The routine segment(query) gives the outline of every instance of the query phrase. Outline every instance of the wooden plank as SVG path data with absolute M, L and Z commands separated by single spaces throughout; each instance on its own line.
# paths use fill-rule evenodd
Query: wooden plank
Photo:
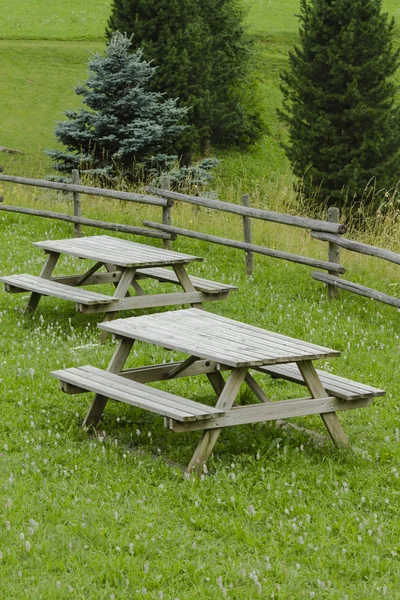
M 126 310 L 131 310 L 189 304 L 203 302 L 217 301 L 226 299 L 228 294 L 227 292 L 219 294 L 206 294 L 202 292 L 186 293 L 188 292 L 170 292 L 162 294 L 152 294 L 141 296 L 124 298 L 114 302 L 97 307 L 94 305 L 89 306 L 82 304 L 77 307 L 82 313 L 87 314 L 106 312 L 116 312 Z
M 182 264 L 194 261 L 200 261 L 204 259 L 194 256 L 158 248 L 104 235 L 98 236 L 92 236 L 76 239 L 76 238 L 60 240 L 50 240 L 39 242 L 35 242 L 34 246 L 50 251 L 54 251 L 79 257 L 109 263 L 124 267 L 131 267 L 162 266 L 176 264 Z
M 179 235 L 221 245 L 259 254 L 273 258 L 284 260 L 298 264 L 322 269 L 330 271 L 334 269 L 341 274 L 347 272 L 344 266 L 334 264 L 329 262 L 289 253 L 239 241 L 185 229 L 161 224 L 155 222 L 144 220 L 143 225 L 169 233 L 173 233 Z
M 151 186 L 147 186 L 145 191 L 167 199 L 176 200 L 225 212 L 248 216 L 254 218 L 318 231 L 324 231 L 332 233 L 345 233 L 347 229 L 345 225 L 341 224 L 335 224 L 308 218 L 282 214 L 277 212 L 269 211 L 248 207 L 243 207 L 232 203 L 204 198 L 160 189 Z
M 112 297 L 80 288 L 76 288 L 39 277 L 26 274 L 21 275 L 5 276 L 0 278 L 5 284 L 20 288 L 26 291 L 31 291 L 40 295 L 47 296 L 53 296 L 61 299 L 68 300 L 88 305 L 94 304 L 95 305 L 101 304 L 106 305 L 113 302 Z
M 164 363 L 158 365 L 127 369 L 118 373 L 118 375 L 143 383 L 147 383 L 171 379 L 171 373 L 175 367 L 182 365 L 184 361 L 178 361 L 180 362 Z M 175 375 L 174 378 L 180 378 L 205 374 L 221 374 L 216 370 L 228 370 L 229 367 L 222 366 L 212 361 L 206 360 L 198 360 L 189 367 Z M 222 390 L 220 388 L 217 393 L 219 397 Z
M 314 366 L 311 361 L 298 362 L 298 367 L 309 390 L 313 398 L 318 399 L 324 398 L 327 394 L 317 374 Z M 328 432 L 333 442 L 339 446 L 350 447 L 349 441 L 335 412 L 328 412 L 320 415 Z
M 336 398 L 332 397 L 327 397 L 318 399 L 308 398 L 303 398 L 243 406 L 234 407 L 222 417 L 214 417 L 209 420 L 204 422 L 188 423 L 177 423 L 172 420 L 167 422 L 167 426 L 174 432 L 188 432 L 200 430 L 217 430 L 222 428 L 246 424 L 265 422 L 317 414 L 325 415 L 333 412 L 363 408 L 369 407 L 372 402 L 372 398 L 364 399 L 359 399 L 349 402 L 343 402 Z
M 337 375 L 316 369 L 318 375 L 325 390 L 331 395 L 339 398 L 343 400 L 352 400 L 358 398 L 367 398 L 373 396 L 385 396 L 385 391 L 368 385 L 353 381 Z M 296 364 L 289 363 L 284 365 L 275 366 L 257 367 L 256 370 L 270 375 L 273 377 L 285 379 L 301 385 L 305 385 L 304 380 Z
M 73 192 L 102 197 L 106 197 L 121 200 L 134 202 L 156 206 L 164 206 L 171 205 L 171 201 L 166 200 L 159 197 L 107 189 L 57 182 L 5 175 L 0 175 L 0 181 L 2 181 L 36 187 L 59 190 L 69 192 Z
M 208 293 L 217 293 L 223 291 L 237 290 L 239 288 L 234 285 L 223 283 L 213 281 L 191 275 L 189 275 L 191 281 L 196 290 Z M 178 277 L 176 275 L 173 271 L 159 267 L 152 267 L 154 268 L 142 269 L 138 269 L 137 274 L 137 279 L 146 278 L 151 278 L 156 279 L 161 282 L 172 283 L 179 283 Z
M 215 333 L 218 337 L 218 343 L 224 344 L 225 341 L 231 344 L 236 342 L 244 347 L 249 347 L 255 350 L 260 350 L 265 356 L 265 350 L 269 348 L 277 349 L 282 348 L 286 351 L 296 352 L 303 351 L 307 353 L 314 353 L 316 349 L 326 352 L 327 350 L 334 353 L 337 357 L 340 353 L 323 347 L 319 347 L 313 344 L 271 332 L 252 326 L 215 315 L 211 313 L 207 313 L 201 317 L 187 310 L 180 313 L 178 325 L 183 327 L 183 323 L 192 330 L 211 334 Z M 176 320 L 173 313 L 164 313 L 162 318 L 163 322 L 168 323 Z
M 388 295 L 373 289 L 329 275 L 317 272 L 313 272 L 312 277 L 317 280 L 327 284 L 336 286 L 349 292 L 355 293 L 362 296 L 367 297 L 400 309 L 400 299 Z
M 400 265 L 400 254 L 374 246 L 341 237 L 343 236 L 313 231 L 310 233 L 314 238 L 331 243 L 333 243 L 350 251 L 372 256 Z
M 265 336 L 265 348 L 257 346 L 251 346 L 252 340 L 252 327 L 248 332 L 248 337 L 243 340 L 224 342 L 219 331 L 217 331 L 213 320 L 209 324 L 210 313 L 204 313 L 195 309 L 190 309 L 186 311 L 175 311 L 167 313 L 161 313 L 116 321 L 112 324 L 99 325 L 117 335 L 129 336 L 174 350 L 180 351 L 231 366 L 253 366 L 265 364 L 276 364 L 284 362 L 293 362 L 297 360 L 320 358 L 341 354 L 332 350 L 309 345 L 306 350 L 299 346 L 296 352 L 285 346 L 285 339 L 281 346 L 268 348 L 268 332 L 254 328 Z M 190 331 L 194 326 L 191 321 L 183 322 L 184 314 L 192 310 L 193 322 L 198 321 L 204 324 L 203 331 Z M 227 320 L 231 323 L 243 326 L 238 322 Z M 279 334 L 275 334 L 274 340 L 278 339 Z
M 150 230 L 146 228 L 139 227 L 122 224 L 110 223 L 105 221 L 101 221 L 83 217 L 79 217 L 50 211 L 26 208 L 17 206 L 1 205 L 0 210 L 3 211 L 29 215 L 34 216 L 64 221 L 76 224 L 85 225 L 96 228 L 113 231 L 132 234 L 157 239 L 172 239 L 170 234 L 166 234 L 163 232 Z
M 84 282 L 85 286 L 112 283 L 114 284 L 118 282 L 121 276 L 121 271 L 113 271 L 108 273 L 99 273 L 97 272 L 92 275 Z M 82 276 L 80 275 L 73 275 L 69 276 L 61 276 L 51 277 L 50 281 L 61 283 L 75 287 L 79 285 L 79 282 Z
M 213 415 L 222 414 L 224 412 L 203 404 L 195 402 L 179 396 L 126 379 L 114 374 L 87 365 L 83 367 L 63 370 L 53 372 L 52 376 L 73 385 L 98 393 L 107 394 L 109 398 L 127 403 L 137 407 L 142 408 L 163 416 L 169 416 L 181 421 L 209 418 Z

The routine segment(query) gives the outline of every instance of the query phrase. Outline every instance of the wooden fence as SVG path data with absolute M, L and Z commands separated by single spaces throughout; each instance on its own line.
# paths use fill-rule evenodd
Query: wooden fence
M 162 221 L 168 223 L 169 208 L 174 201 L 145 194 L 139 194 L 80 185 L 78 170 L 72 172 L 73 183 L 71 184 L 19 177 L 0 174 L 0 181 L 72 193 L 74 208 L 74 215 L 68 215 L 61 213 L 15 206 L 0 204 L 0 211 L 13 212 L 74 223 L 74 233 L 77 238 L 82 235 L 82 225 L 154 238 L 163 239 L 165 246 L 172 239 L 170 234 L 156 230 L 150 230 L 146 228 L 131 226 L 124 224 L 113 223 L 81 217 L 81 194 L 90 195 L 160 207 L 162 208 Z
M 165 248 L 171 248 L 173 240 L 179 235 L 243 250 L 246 255 L 246 272 L 248 276 L 252 275 L 254 267 L 254 253 L 288 261 L 327 271 L 328 273 L 312 272 L 313 278 L 327 285 L 329 299 L 338 297 L 339 288 L 400 308 L 400 299 L 340 278 L 347 270 L 340 263 L 340 248 L 382 259 L 400 265 L 400 255 L 384 249 L 344 238 L 346 227 L 339 222 L 339 210 L 332 206 L 328 211 L 328 220 L 326 221 L 285 214 L 251 207 L 249 195 L 242 196 L 242 205 L 169 191 L 167 181 L 162 188 L 146 187 L 147 194 L 139 194 L 80 185 L 78 171 L 74 171 L 72 184 L 10 176 L 0 174 L 0 181 L 68 192 L 72 194 L 74 205 L 74 215 L 0 204 L 0 211 L 7 211 L 66 221 L 73 223 L 75 236 L 80 237 L 82 225 L 154 238 L 162 239 Z M 252 239 L 252 219 L 267 221 L 307 229 L 311 232 L 312 237 L 328 244 L 328 255 L 326 261 L 290 253 L 253 244 Z M 173 226 L 172 221 L 172 209 L 174 202 L 183 202 L 213 210 L 235 214 L 242 217 L 244 241 L 225 238 Z M 161 207 L 162 211 L 161 222 L 143 221 L 144 227 L 139 227 L 85 218 L 81 216 L 81 205 L 80 194 L 89 194 L 114 199 Z
M 244 250 L 246 254 L 246 273 L 251 276 L 253 269 L 253 253 L 256 253 L 313 267 L 328 271 L 328 273 L 312 272 L 312 278 L 327 284 L 328 294 L 329 299 L 338 297 L 339 288 L 400 308 L 400 299 L 350 281 L 343 280 L 340 275 L 346 272 L 345 267 L 340 264 L 340 248 L 379 258 L 400 265 L 400 255 L 388 250 L 344 238 L 342 234 L 346 233 L 346 227 L 339 223 L 339 209 L 335 207 L 328 208 L 328 221 L 317 220 L 258 209 L 250 207 L 250 200 L 248 195 L 242 196 L 242 206 L 234 204 L 169 191 L 148 186 L 146 191 L 156 196 L 176 201 L 180 201 L 215 210 L 242 215 L 243 223 L 244 242 L 233 240 L 176 227 L 169 223 L 157 223 L 150 221 L 144 221 L 143 225 L 168 233 L 193 238 Z M 252 241 L 251 218 L 259 219 L 309 229 L 313 238 L 328 243 L 328 261 L 323 261 L 254 245 Z

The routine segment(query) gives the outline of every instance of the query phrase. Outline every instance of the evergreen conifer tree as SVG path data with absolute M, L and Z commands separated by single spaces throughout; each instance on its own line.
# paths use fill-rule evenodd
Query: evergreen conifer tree
M 130 53 L 131 43 L 127 36 L 116 32 L 111 37 L 105 56 L 97 54 L 89 62 L 89 76 L 85 84 L 76 87 L 76 93 L 82 97 L 85 106 L 77 110 L 69 110 L 65 112 L 67 120 L 58 122 L 55 131 L 56 138 L 66 147 L 66 151 L 48 150 L 47 154 L 53 159 L 56 170 L 66 173 L 76 168 L 104 178 L 111 178 L 116 175 L 136 179 L 157 166 L 158 158 L 164 167 L 172 157 L 164 154 L 173 148 L 173 143 L 184 129 L 182 122 L 186 115 L 186 109 L 177 107 L 176 99 L 164 99 L 162 94 L 147 89 L 156 69 L 142 58 L 142 49 Z
M 381 13 L 381 0 L 301 0 L 300 27 L 300 42 L 290 54 L 290 68 L 283 76 L 284 108 L 280 115 L 288 125 L 290 142 L 286 149 L 295 174 L 303 180 L 303 191 L 308 198 L 317 196 L 321 200 L 349 207 L 364 199 L 376 206 L 379 199 L 378 190 L 391 189 L 400 180 L 400 110 L 395 104 L 396 86 L 392 78 L 400 63 L 400 52 L 393 50 L 393 20 L 389 21 L 387 14 Z
M 199 145 L 206 146 L 208 140 L 219 143 L 251 142 L 261 133 L 262 125 L 254 104 L 254 85 L 250 84 L 247 71 L 250 48 L 242 25 L 243 11 L 239 0 L 113 0 L 112 12 L 109 22 L 108 36 L 117 29 L 133 36 L 133 47 L 143 47 L 145 59 L 154 61 L 157 68 L 152 84 L 154 91 L 165 92 L 168 98 L 179 98 L 179 105 L 188 107 L 188 126 L 181 142 L 181 149 L 187 164 L 190 160 L 191 149 Z M 251 102 L 247 101 L 252 92 Z

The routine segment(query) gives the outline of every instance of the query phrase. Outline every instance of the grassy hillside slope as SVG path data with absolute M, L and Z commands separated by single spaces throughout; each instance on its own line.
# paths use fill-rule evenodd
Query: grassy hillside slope
M 85 79 L 88 59 L 93 52 L 103 51 L 105 43 L 104 32 L 110 8 L 110 2 L 103 0 L 90 0 L 83 5 L 76 0 L 72 0 L 66 4 L 43 0 L 33 3 L 28 0 L 11 1 L 3 0 L 0 16 L 0 59 L 2 67 L 0 75 L 0 145 L 16 148 L 25 152 L 25 156 L 12 157 L 0 155 L 0 164 L 4 164 L 9 172 L 34 175 L 49 169 L 49 163 L 43 152 L 44 148 L 54 147 L 54 122 L 63 118 L 63 111 L 78 105 L 79 101 L 73 91 L 76 83 Z M 276 118 L 276 107 L 280 105 L 279 73 L 286 64 L 287 52 L 295 39 L 298 25 L 295 14 L 298 9 L 298 0 L 282 3 L 277 1 L 245 0 L 249 10 L 247 19 L 251 33 L 257 34 L 259 53 L 259 75 L 263 93 L 266 120 L 270 129 L 270 136 L 244 157 L 238 152 L 222 153 L 222 157 L 229 157 L 235 172 L 241 169 L 242 162 L 249 166 L 251 173 L 274 178 L 276 172 L 286 171 L 287 165 L 280 144 L 282 130 Z M 400 10 L 395 1 L 386 0 L 385 7 L 392 14 L 398 14 Z M 229 166 L 225 172 L 230 176 L 231 171 Z

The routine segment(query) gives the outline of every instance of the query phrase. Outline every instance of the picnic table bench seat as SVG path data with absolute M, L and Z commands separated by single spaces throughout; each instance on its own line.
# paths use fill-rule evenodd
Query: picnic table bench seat
M 233 291 L 238 289 L 237 286 L 205 279 L 200 277 L 189 275 L 189 277 L 195 289 L 198 291 L 210 294 L 214 294 Z M 142 268 L 137 270 L 137 279 L 148 278 L 153 278 L 158 280 L 159 282 L 174 283 L 178 284 L 179 282 L 178 278 L 174 272 L 165 268 L 159 267 L 160 268 Z
M 315 369 L 327 393 L 340 399 L 347 401 L 370 398 L 377 396 L 384 396 L 385 392 L 383 390 L 347 379 L 322 370 Z M 302 376 L 296 363 L 289 363 L 280 365 L 270 365 L 257 367 L 257 371 L 266 373 L 274 378 L 281 378 L 305 386 L 306 384 Z
M 61 389 L 65 392 L 71 394 L 94 392 L 108 398 L 129 404 L 181 422 L 203 420 L 224 415 L 224 411 L 149 386 L 126 378 L 122 376 L 88 365 L 77 368 L 71 368 L 52 372 L 51 375 L 61 381 Z
M 1 277 L 0 279 L 5 285 L 6 291 L 15 293 L 27 291 L 33 292 L 45 296 L 52 296 L 66 300 L 70 300 L 83 305 L 109 304 L 114 301 L 119 301 L 107 295 L 87 290 L 80 287 L 75 287 L 40 277 L 27 274 L 17 274 L 19 275 L 5 276 Z

